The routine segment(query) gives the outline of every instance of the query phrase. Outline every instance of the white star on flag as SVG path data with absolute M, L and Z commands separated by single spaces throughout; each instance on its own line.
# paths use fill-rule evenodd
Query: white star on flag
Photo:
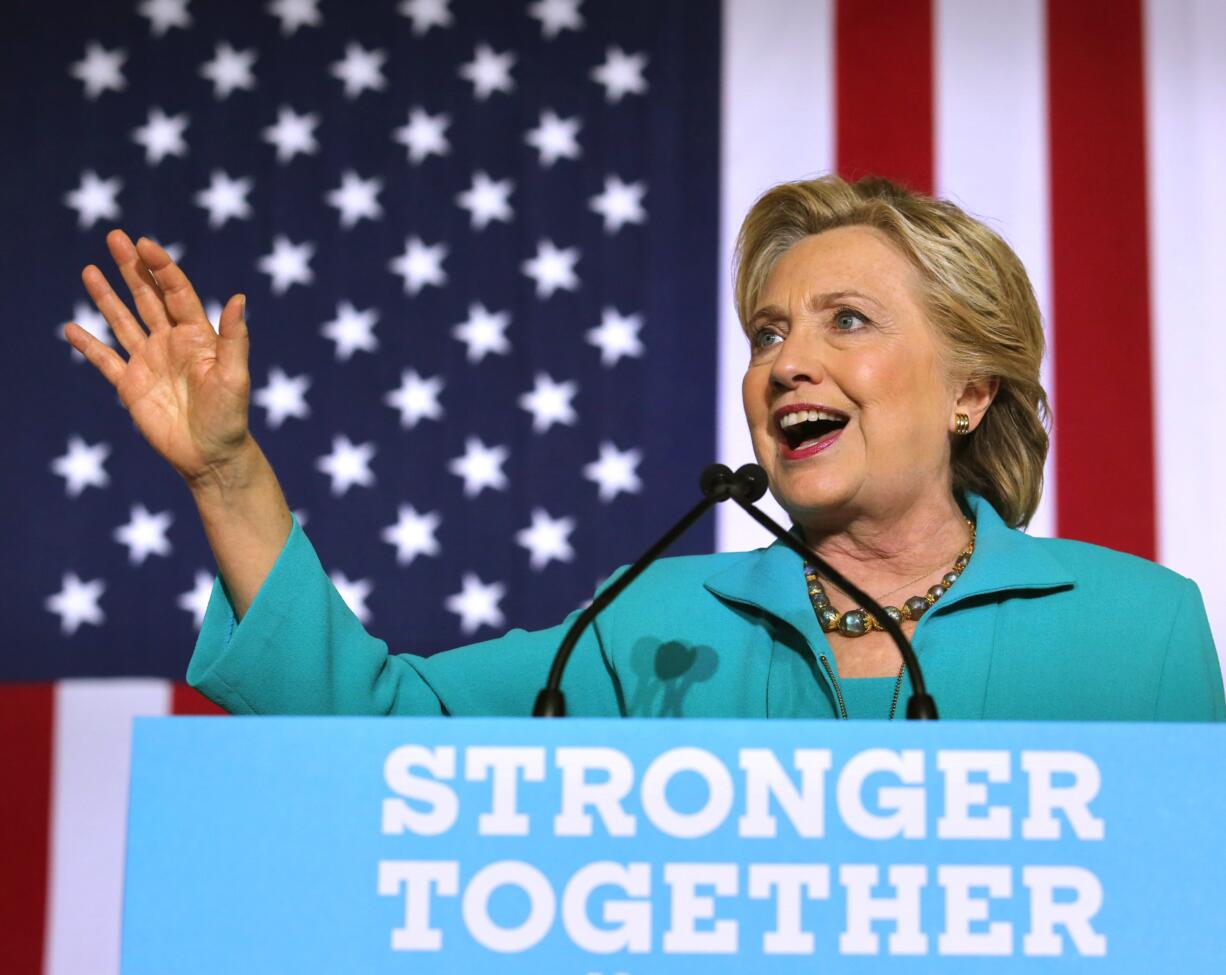
M 305 399 L 305 394 L 312 382 L 306 374 L 290 378 L 280 367 L 274 366 L 270 369 L 269 379 L 266 385 L 253 393 L 252 400 L 256 405 L 267 410 L 266 424 L 271 428 L 276 429 L 289 417 L 304 419 L 311 413 Z
M 88 486 L 103 488 L 109 483 L 109 477 L 103 466 L 111 451 L 110 445 L 104 441 L 90 446 L 81 436 L 71 435 L 69 439 L 67 453 L 53 459 L 50 468 L 57 475 L 65 478 L 67 495 L 75 498 Z
M 509 196 L 515 184 L 509 179 L 494 181 L 485 172 L 479 171 L 473 175 L 471 188 L 457 195 L 456 202 L 460 207 L 469 211 L 472 229 L 484 229 L 492 219 L 510 223 L 513 216 L 513 211 L 509 203 Z
M 600 500 L 606 502 L 613 500 L 619 493 L 638 493 L 642 487 L 636 469 L 641 459 L 641 452 L 636 449 L 621 451 L 611 442 L 603 441 L 600 445 L 598 459 L 584 466 L 583 471 L 584 477 L 598 485 Z
M 86 52 L 83 59 L 70 65 L 70 74 L 84 84 L 86 97 L 92 100 L 107 90 L 120 91 L 126 87 L 126 81 L 121 70 L 122 65 L 126 59 L 126 51 L 122 49 L 108 50 L 95 41 L 90 41 L 86 46 Z
M 542 36 L 549 40 L 555 37 L 563 30 L 579 31 L 583 28 L 584 20 L 579 12 L 580 0 L 537 0 L 528 7 L 528 15 L 541 22 Z
M 601 349 L 601 364 L 608 367 L 615 365 L 623 357 L 642 357 L 643 346 L 638 334 L 643 324 L 642 316 L 638 314 L 623 316 L 613 307 L 607 306 L 602 309 L 602 317 L 599 326 L 589 330 L 584 334 L 588 343 Z
M 143 0 L 137 8 L 139 14 L 149 19 L 151 33 L 159 38 L 172 28 L 188 29 L 193 22 L 187 8 L 189 0 Z
M 282 34 L 290 37 L 301 27 L 318 27 L 322 22 L 322 17 L 318 9 L 319 0 L 272 0 L 267 7 L 267 12 L 279 20 Z
M 569 118 L 562 118 L 548 108 L 540 113 L 538 126 L 525 134 L 525 142 L 538 150 L 540 164 L 544 167 L 551 167 L 559 158 L 577 159 L 582 153 L 576 138 L 583 121 L 579 117 Z
M 346 97 L 352 99 L 367 90 L 381 90 L 386 87 L 387 82 L 382 73 L 382 66 L 387 56 L 383 49 L 366 49 L 359 44 L 351 42 L 346 46 L 344 58 L 330 65 L 331 74 L 342 81 Z
M 331 479 L 331 490 L 334 495 L 343 496 L 353 485 L 372 486 L 377 481 L 369 467 L 370 461 L 376 452 L 376 445 L 372 442 L 355 444 L 342 434 L 333 437 L 333 445 L 331 453 L 318 458 L 316 462 L 316 469 L 328 474 Z
M 84 582 L 73 572 L 63 573 L 61 590 L 44 601 L 44 608 L 61 617 L 61 632 L 70 637 L 85 622 L 100 627 L 105 621 L 105 615 L 97 603 L 106 586 L 101 579 Z
M 414 369 L 402 370 L 400 387 L 385 394 L 383 402 L 399 411 L 401 426 L 410 430 L 422 419 L 442 419 L 443 411 L 438 399 L 445 382 L 441 376 L 423 378 Z
M 389 269 L 403 279 L 405 292 L 414 296 L 426 285 L 443 286 L 447 280 L 447 276 L 441 265 L 448 252 L 447 246 L 443 243 L 427 245 L 418 237 L 414 236 L 406 240 L 404 253 L 389 263 Z
M 110 328 L 105 319 L 94 307 L 83 302 L 75 302 L 71 321 L 79 325 L 96 339 L 105 344 L 114 346 L 114 342 Z M 75 348 L 68 346 L 74 361 L 85 362 L 85 359 Z M 59 328 L 59 335 L 63 336 L 67 323 L 62 323 Z
M 116 198 L 123 184 L 120 178 L 100 179 L 94 171 L 89 170 L 82 173 L 80 185 L 65 195 L 64 204 L 78 212 L 78 226 L 83 229 L 90 228 L 98 219 L 118 220 L 121 211 Z
M 366 579 L 349 580 L 343 572 L 336 571 L 329 574 L 330 580 L 345 603 L 353 614 L 364 624 L 370 621 L 372 615 L 364 602 L 373 590 L 373 583 Z
M 211 174 L 209 186 L 197 193 L 194 198 L 197 205 L 209 211 L 209 225 L 214 228 L 221 227 L 230 219 L 246 219 L 251 216 L 252 207 L 246 198 L 253 188 L 254 180 L 250 177 L 231 179 L 223 170 L 214 170 Z
M 277 235 L 274 239 L 272 252 L 261 257 L 257 264 L 258 269 L 272 278 L 271 288 L 275 294 L 282 294 L 295 284 L 309 285 L 315 278 L 309 262 L 314 253 L 314 245 L 309 242 L 295 244 L 283 235 Z
M 336 358 L 340 361 L 347 361 L 357 350 L 373 352 L 380 346 L 373 332 L 374 326 L 378 321 L 379 313 L 376 307 L 362 311 L 347 301 L 341 301 L 337 307 L 336 317 L 321 327 L 321 334 L 326 338 L 336 343 Z
M 453 18 L 448 8 L 448 0 L 404 0 L 397 8 L 398 13 L 412 20 L 412 31 L 415 36 L 425 35 L 431 27 L 447 28 L 453 24 Z
M 383 211 L 377 197 L 383 186 L 382 180 L 376 177 L 364 180 L 353 170 L 348 170 L 342 174 L 342 181 L 340 186 L 328 192 L 325 198 L 326 202 L 340 211 L 340 221 L 343 228 L 350 228 L 362 219 L 376 220 L 381 219 Z
M 552 560 L 567 562 L 573 561 L 574 552 L 569 540 L 570 533 L 574 530 L 575 522 L 574 518 L 564 518 L 554 519 L 543 509 L 537 508 L 532 511 L 530 526 L 519 531 L 515 536 L 517 543 L 530 551 L 530 565 L 533 570 L 540 571 Z
M 299 153 L 307 155 L 318 153 L 319 146 L 313 131 L 319 123 L 319 116 L 313 113 L 297 114 L 290 106 L 280 106 L 276 123 L 262 131 L 264 140 L 276 146 L 278 163 L 286 163 Z
M 480 302 L 469 304 L 467 320 L 454 326 L 451 332 L 455 338 L 466 344 L 468 362 L 480 362 L 488 353 L 509 354 L 511 347 L 505 332 L 511 320 L 510 312 L 490 312 Z
M 555 422 L 565 425 L 574 425 L 578 418 L 571 402 L 579 388 L 573 380 L 556 384 L 547 373 L 536 373 L 534 389 L 519 396 L 518 404 L 533 415 L 533 432 L 538 433 L 546 432 Z
M 255 49 L 239 50 L 232 47 L 228 42 L 222 41 L 216 45 L 214 58 L 201 66 L 200 75 L 213 82 L 215 98 L 224 99 L 237 90 L 249 90 L 255 88 L 256 84 L 252 69 L 257 57 Z
M 463 456 L 452 459 L 448 465 L 448 471 L 464 479 L 464 493 L 466 497 L 475 497 L 484 489 L 502 490 L 507 486 L 508 480 L 502 469 L 502 465 L 509 456 L 509 448 L 502 446 L 487 448 L 479 438 L 470 435 L 465 442 L 465 452 Z
M 380 539 L 396 547 L 397 553 L 397 564 L 408 566 L 420 555 L 437 556 L 440 552 L 440 547 L 435 534 L 441 522 L 441 516 L 435 512 L 421 514 L 411 505 L 403 504 L 398 507 L 397 522 L 383 529 Z
M 171 554 L 172 548 L 166 536 L 166 532 L 173 520 L 173 514 L 169 512 L 151 513 L 141 503 L 130 507 L 130 521 L 114 530 L 112 538 L 129 548 L 129 561 L 133 564 L 142 564 L 151 553 L 164 556 Z
M 642 224 L 647 219 L 642 204 L 642 198 L 646 191 L 646 186 L 643 182 L 625 183 L 616 175 L 609 175 L 605 180 L 603 192 L 591 198 L 590 209 L 601 215 L 604 221 L 604 231 L 609 234 L 616 233 L 626 223 Z
M 414 165 L 418 165 L 431 154 L 443 156 L 450 152 L 450 146 L 444 132 L 450 123 L 450 117 L 444 113 L 434 116 L 416 106 L 409 110 L 408 123 L 394 131 L 393 136 L 394 141 L 405 146 L 408 150 L 408 160 Z
M 459 75 L 473 84 L 475 97 L 479 100 L 484 100 L 497 91 L 508 93 L 516 87 L 510 73 L 517 56 L 511 51 L 497 53 L 487 44 L 478 44 L 475 49 L 474 59 L 462 65 L 459 70 Z
M 619 102 L 625 94 L 644 94 L 648 87 L 643 75 L 648 57 L 642 53 L 629 55 L 618 46 L 612 46 L 606 49 L 606 59 L 602 64 L 592 70 L 590 77 L 605 88 L 606 100 L 611 103 Z
M 176 601 L 178 607 L 192 613 L 195 630 L 199 630 L 202 626 L 213 587 L 213 576 L 205 571 L 199 570 L 194 574 L 193 588 L 187 592 L 181 593 Z
M 522 272 L 536 281 L 536 294 L 538 298 L 547 299 L 558 289 L 573 291 L 579 287 L 579 280 L 573 268 L 581 256 L 578 248 L 558 249 L 550 240 L 540 240 L 535 257 L 521 263 Z
M 159 164 L 167 155 L 182 156 L 187 154 L 187 145 L 182 134 L 189 123 L 189 116 L 185 113 L 167 117 L 160 107 L 154 106 L 149 111 L 146 124 L 132 131 L 132 140 L 143 146 L 146 152 L 146 162 L 151 165 Z
M 498 583 L 483 584 L 476 574 L 467 571 L 462 578 L 462 591 L 445 599 L 445 606 L 447 610 L 460 616 L 461 631 L 465 634 L 471 634 L 484 625 L 496 628 L 502 628 L 505 619 L 497 604 L 505 594 L 505 585 Z

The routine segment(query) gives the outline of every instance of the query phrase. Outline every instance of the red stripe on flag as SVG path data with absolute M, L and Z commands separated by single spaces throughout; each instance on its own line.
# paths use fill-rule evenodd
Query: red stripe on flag
M 1141 0 L 1081 0 L 1048 3 L 1048 86 L 1051 166 L 1052 302 L 1056 420 L 1058 426 L 1057 505 L 1059 534 L 1154 558 L 1156 537 L 1147 236 L 1146 158 Z
M 175 682 L 172 687 L 171 713 L 177 715 L 223 715 L 227 713 L 188 684 Z
M 838 173 L 848 180 L 871 174 L 883 176 L 921 192 L 932 193 L 934 185 L 933 138 L 933 33 L 930 0 L 845 0 L 836 4 L 835 20 L 836 156 Z
M 49 833 L 53 759 L 54 687 L 50 684 L 0 684 L 0 767 L 5 785 L 4 828 L 0 830 L 0 862 L 3 881 L 0 885 L 0 943 L 3 947 L 4 971 L 33 972 L 42 971 L 46 916 Z

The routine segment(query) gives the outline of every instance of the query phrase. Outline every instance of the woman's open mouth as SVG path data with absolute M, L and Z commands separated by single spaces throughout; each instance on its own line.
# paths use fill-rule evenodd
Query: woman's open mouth
M 797 460 L 812 456 L 833 445 L 851 418 L 845 414 L 827 407 L 798 404 L 777 410 L 775 417 L 781 455 L 787 460 Z

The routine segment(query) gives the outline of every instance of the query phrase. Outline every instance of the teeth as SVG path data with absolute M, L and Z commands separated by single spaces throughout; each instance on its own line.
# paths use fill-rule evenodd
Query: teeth
M 843 416 L 819 410 L 811 410 L 807 411 L 795 411 L 784 415 L 779 421 L 781 428 L 787 429 L 799 423 L 823 420 L 837 422 L 844 420 Z

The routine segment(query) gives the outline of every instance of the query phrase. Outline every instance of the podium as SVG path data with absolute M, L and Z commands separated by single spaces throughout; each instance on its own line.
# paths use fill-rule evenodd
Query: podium
M 238 717 L 137 719 L 134 733 L 121 969 L 127 975 L 151 973 L 621 973 L 868 972 L 1220 972 L 1226 951 L 1226 841 L 1226 726 L 1196 725 L 653 720 Z

